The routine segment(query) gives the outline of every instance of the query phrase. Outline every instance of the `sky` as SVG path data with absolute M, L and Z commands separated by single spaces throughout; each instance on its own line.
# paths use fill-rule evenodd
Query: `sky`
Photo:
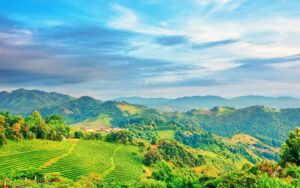
M 183 96 L 206 95 L 216 95 L 226 97 L 247 95 L 282 96 L 300 97 L 300 0 L 294 0 L 133 0 L 0 0 L 0 90 L 9 91 L 20 88 L 60 92 L 74 96 L 88 95 L 101 99 L 110 99 L 122 96 L 163 97 L 173 98 Z

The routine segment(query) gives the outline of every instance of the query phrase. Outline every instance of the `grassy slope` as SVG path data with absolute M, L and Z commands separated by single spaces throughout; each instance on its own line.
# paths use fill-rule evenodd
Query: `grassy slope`
M 36 168 L 43 168 L 47 172 L 59 172 L 64 176 L 70 179 L 76 179 L 80 176 L 89 174 L 91 172 L 102 173 L 105 181 L 110 181 L 121 178 L 126 181 L 137 181 L 142 174 L 142 166 L 141 162 L 134 153 L 137 152 L 137 148 L 133 146 L 129 146 L 101 141 L 87 141 L 83 140 L 77 141 L 68 141 L 58 142 L 34 140 L 36 141 L 26 141 L 19 143 L 9 142 L 0 152 L 0 164 L 1 172 L 9 173 L 17 169 Z
M 130 114 L 131 115 L 138 114 L 136 113 L 141 113 L 142 111 L 142 109 L 136 106 L 123 103 L 119 104 L 117 106 L 122 112 L 126 112 Z
M 112 118 L 108 115 L 104 114 L 102 114 L 95 120 L 88 120 L 75 124 L 74 124 L 70 126 L 81 127 L 98 128 L 106 128 L 111 127 L 111 122 Z
M 166 130 L 164 131 L 159 131 L 158 134 L 159 138 L 162 139 L 174 139 L 175 135 L 175 131 L 171 130 Z

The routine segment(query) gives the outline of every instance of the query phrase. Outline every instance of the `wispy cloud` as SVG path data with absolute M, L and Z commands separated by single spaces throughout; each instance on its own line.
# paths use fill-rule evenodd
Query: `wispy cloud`
M 200 44 L 196 44 L 192 45 L 192 48 L 197 49 L 212 48 L 212 47 L 223 46 L 231 44 L 238 42 L 238 40 L 236 39 L 226 39 L 228 40 L 215 41 L 207 42 Z
M 136 12 L 130 9 L 117 4 L 112 4 L 112 8 L 116 14 L 117 15 L 110 20 L 109 19 L 108 25 L 111 27 L 118 29 L 126 30 L 139 33 L 151 35 L 174 35 L 179 34 L 179 32 L 166 28 L 159 26 L 149 24 L 145 23 L 144 22 L 141 18 L 143 17 Z
M 240 94 L 274 94 L 287 93 L 294 94 L 300 91 L 299 80 L 299 57 L 300 41 L 299 1 L 274 0 L 271 5 L 264 1 L 238 0 L 188 0 L 184 3 L 171 0 L 165 1 L 113 1 L 72 1 L 48 2 L 44 3 L 24 0 L 19 2 L 19 6 L 14 6 L 13 2 L 7 1 L 0 6 L 0 28 L 0 87 L 25 87 L 55 88 L 61 91 L 60 86 L 72 92 L 79 87 L 87 94 L 97 95 L 104 97 L 135 94 L 144 95 L 185 95 L 185 91 L 191 94 L 214 94 L 223 93 L 228 96 L 233 90 Z M 268 88 L 263 86 L 270 83 Z

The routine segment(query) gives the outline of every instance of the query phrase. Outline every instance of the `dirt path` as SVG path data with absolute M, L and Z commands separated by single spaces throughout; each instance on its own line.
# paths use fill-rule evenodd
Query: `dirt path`
M 67 153 L 66 153 L 62 155 L 52 159 L 46 162 L 42 165 L 39 167 L 42 169 L 46 168 L 50 166 L 59 160 L 65 157 L 66 157 L 72 153 L 74 149 L 77 145 L 77 143 L 78 141 L 74 142 L 73 143 Z
M 118 150 L 119 150 L 124 146 L 122 145 L 118 147 L 113 151 L 113 152 L 110 158 L 109 158 L 111 165 L 111 167 L 110 167 L 102 173 L 102 177 L 104 178 L 106 176 L 114 170 L 115 170 L 116 166 L 114 159 L 114 156 Z

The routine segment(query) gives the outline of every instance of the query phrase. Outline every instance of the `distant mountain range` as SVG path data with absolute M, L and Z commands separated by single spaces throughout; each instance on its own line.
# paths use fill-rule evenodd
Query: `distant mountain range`
M 152 98 L 130 97 L 120 97 L 112 101 L 123 102 L 150 107 L 165 112 L 177 111 L 182 112 L 194 109 L 210 109 L 217 106 L 222 107 L 228 106 L 226 107 L 242 108 L 257 105 L 267 106 L 279 109 L 282 108 L 300 108 L 300 99 L 289 97 L 276 97 L 254 96 L 243 96 L 229 99 L 216 96 L 193 96 L 189 97 L 182 97 L 174 99 L 162 98 Z M 68 95 L 52 92 L 47 92 L 36 90 L 31 90 L 19 89 L 11 92 L 4 91 L 0 92 L 0 111 L 8 111 L 14 114 L 27 115 L 34 110 L 46 108 L 50 111 L 52 106 L 67 105 L 74 105 L 68 102 L 76 103 L 88 98 L 87 102 L 94 102 L 97 104 L 102 103 L 102 101 L 87 97 L 77 98 Z
M 225 106 L 237 108 L 242 108 L 255 105 L 260 105 L 267 106 L 275 108 L 300 108 L 300 99 L 289 97 L 276 97 L 254 96 L 243 96 L 229 99 L 216 96 L 192 96 L 190 97 L 182 97 L 174 99 L 160 98 L 151 98 L 129 97 L 121 97 L 114 100 L 119 101 L 124 101 L 129 103 L 143 105 L 157 109 L 163 111 L 188 111 L 193 109 L 197 109 L 201 108 L 206 109 L 210 109 L 217 106 Z

